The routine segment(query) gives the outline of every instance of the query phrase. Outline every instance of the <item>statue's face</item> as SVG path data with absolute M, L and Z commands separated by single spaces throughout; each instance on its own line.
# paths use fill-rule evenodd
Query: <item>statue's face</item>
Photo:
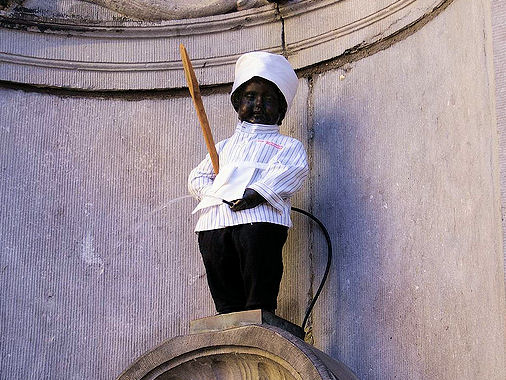
M 252 123 L 273 125 L 278 123 L 280 116 L 280 98 L 279 93 L 275 85 L 268 81 L 259 78 L 255 78 L 246 84 L 241 96 L 239 106 L 237 111 L 240 120 Z

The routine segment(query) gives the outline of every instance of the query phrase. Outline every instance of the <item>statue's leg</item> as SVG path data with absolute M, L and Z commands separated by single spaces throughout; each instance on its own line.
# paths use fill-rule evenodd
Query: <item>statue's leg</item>
M 246 299 L 245 309 L 262 309 L 274 312 L 277 306 L 277 297 L 283 271 L 282 254 L 282 249 L 287 237 L 287 227 L 270 223 L 254 223 L 239 226 L 238 233 L 233 235 L 235 242 L 239 248 L 240 254 L 241 271 Z
M 236 252 L 232 237 L 232 227 L 199 232 L 199 246 L 200 250 L 206 270 L 208 284 L 218 313 L 226 313 L 243 310 L 245 306 L 245 295 L 241 276 L 238 252 Z

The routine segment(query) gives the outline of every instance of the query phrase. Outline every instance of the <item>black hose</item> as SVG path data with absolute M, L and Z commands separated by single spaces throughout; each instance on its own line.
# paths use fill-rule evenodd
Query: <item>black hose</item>
M 291 207 L 292 210 L 307 216 L 318 224 L 324 235 L 327 243 L 328 248 L 328 252 L 327 265 L 321 282 L 316 292 L 307 309 L 302 325 L 302 329 L 304 330 L 308 319 L 317 300 L 320 294 L 327 279 L 330 270 L 332 258 L 332 246 L 330 236 L 327 230 L 321 221 L 314 216 L 310 213 L 301 209 L 295 207 Z

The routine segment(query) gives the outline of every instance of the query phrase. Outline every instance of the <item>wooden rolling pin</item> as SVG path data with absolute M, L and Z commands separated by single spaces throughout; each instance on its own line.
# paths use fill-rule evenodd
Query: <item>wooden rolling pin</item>
M 201 97 L 199 86 L 196 76 L 186 50 L 183 44 L 180 44 L 180 52 L 186 79 L 191 96 L 193 100 L 194 104 L 202 130 L 207 148 L 210 155 L 211 160 L 214 172 L 218 175 L 219 169 L 219 158 L 216 149 L 207 117 Z

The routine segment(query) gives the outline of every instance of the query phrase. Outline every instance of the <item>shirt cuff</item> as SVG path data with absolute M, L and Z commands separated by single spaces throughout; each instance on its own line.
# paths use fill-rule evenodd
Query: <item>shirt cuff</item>
M 190 194 L 200 201 L 201 200 L 204 198 L 206 192 L 211 188 L 212 184 L 213 183 L 209 184 L 197 189 L 195 188 L 189 187 L 189 190 Z
M 256 191 L 274 208 L 279 212 L 283 212 L 284 208 L 286 207 L 286 203 L 277 193 L 273 192 L 270 188 L 265 185 L 261 183 L 255 183 L 246 187 Z

